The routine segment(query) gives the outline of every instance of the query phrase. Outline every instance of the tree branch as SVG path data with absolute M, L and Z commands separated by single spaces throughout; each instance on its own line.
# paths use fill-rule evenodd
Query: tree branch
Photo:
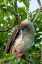
M 40 9 L 38 8 L 32 12 L 29 13 L 29 16 L 34 13 L 37 9 Z
M 19 58 L 23 59 L 26 60 L 26 61 L 32 63 L 30 64 L 35 64 L 35 62 L 31 59 L 33 58 L 29 58 L 24 55 L 23 56 Z M 6 63 L 10 61 L 10 59 L 5 59 L 4 62 Z M 15 58 L 16 58 L 16 57 L 15 56 Z M 14 58 L 13 57 L 13 59 L 14 59 Z
M 37 1 L 39 5 L 40 7 L 41 5 L 41 4 L 40 0 L 37 0 Z
M 33 21 L 33 25 L 35 23 L 41 11 L 39 10 Z
M 40 9 L 35 17 L 33 21 L 33 23 L 35 23 L 39 15 L 42 11 L 42 8 L 40 0 L 37 0 L 40 6 Z
M 9 28 L 5 30 L 0 30 L 0 32 L 6 32 L 12 28 L 13 26 L 14 28 L 14 25 Z
M 15 15 L 16 19 L 16 23 L 18 24 L 18 14 L 17 4 L 17 0 L 15 0 L 14 5 L 15 12 L 17 15 Z
M 14 4 L 15 12 L 16 13 L 12 12 L 11 13 L 15 15 L 16 18 L 15 23 L 9 28 L 5 30 L 0 30 L 0 32 L 6 32 L 12 28 L 12 26 L 13 28 L 15 24 L 16 25 L 18 22 L 18 17 L 17 6 L 17 0 L 15 0 Z M 11 12 L 9 11 L 5 8 L 4 7 L 3 9 L 1 5 L 0 8 L 4 10 L 5 11 Z
M 19 58 L 23 59 L 26 60 L 26 61 L 32 63 L 30 64 L 35 64 L 35 62 L 31 59 L 33 58 L 29 58 L 24 55 L 23 56 Z M 18 57 L 16 56 L 12 58 L 4 58 L 6 59 L 2 60 L 6 63 L 10 61 L 10 59 L 12 60 L 13 58 L 13 60 Z M 20 62 L 19 61 L 19 63 L 20 63 Z
M 14 28 L 14 26 L 16 22 L 16 20 L 13 25 L 9 28 L 5 30 L 0 30 L 0 32 L 5 32 L 9 31 L 13 26 Z
M 29 58 L 24 55 L 25 56 L 20 57 L 22 58 L 28 62 L 32 63 L 30 64 L 35 64 L 35 62 L 31 59 L 33 58 Z

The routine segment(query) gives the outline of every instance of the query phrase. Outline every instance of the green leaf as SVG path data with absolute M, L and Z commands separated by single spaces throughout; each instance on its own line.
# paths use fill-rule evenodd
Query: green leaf
M 13 7 L 9 6 L 7 6 L 7 10 L 10 12 L 14 12 L 14 11 Z
M 4 0 L 0 0 L 0 4 L 4 2 Z
M 19 1 L 24 3 L 25 6 L 29 8 L 30 0 L 19 0 Z
M 16 2 L 15 1 L 15 0 L 11 0 L 10 3 Z
M 10 0 L 6 0 L 6 5 L 9 1 Z
M 15 58 L 15 54 L 4 54 L 4 58 L 2 58 L 1 57 L 0 62 L 7 60 L 5 59 L 11 60 Z

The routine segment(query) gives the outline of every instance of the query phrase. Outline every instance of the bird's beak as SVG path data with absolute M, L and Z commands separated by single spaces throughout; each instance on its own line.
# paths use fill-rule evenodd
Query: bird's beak
M 23 39 L 26 32 L 26 28 L 22 29 L 22 39 Z

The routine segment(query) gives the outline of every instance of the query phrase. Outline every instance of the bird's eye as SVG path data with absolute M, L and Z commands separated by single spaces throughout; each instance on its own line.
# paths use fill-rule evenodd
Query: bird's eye
M 25 28 L 21 29 L 24 31 L 27 29 Z
M 23 29 L 24 31 L 24 28 Z

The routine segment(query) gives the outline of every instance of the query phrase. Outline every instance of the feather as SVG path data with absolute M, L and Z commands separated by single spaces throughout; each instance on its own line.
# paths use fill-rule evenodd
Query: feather
M 20 30 L 20 25 L 19 25 L 17 26 L 16 26 L 11 36 L 10 35 L 10 39 L 9 39 L 5 49 L 5 53 L 9 53 L 11 48 L 19 34 Z
M 5 52 L 7 53 L 11 52 L 9 53 L 13 53 L 16 52 L 16 54 L 22 55 L 18 53 L 24 53 L 32 47 L 32 42 L 33 44 L 35 34 L 35 30 L 31 21 L 27 19 L 26 19 L 22 22 L 21 23 L 21 24 L 16 26 L 8 42 L 6 46 Z

